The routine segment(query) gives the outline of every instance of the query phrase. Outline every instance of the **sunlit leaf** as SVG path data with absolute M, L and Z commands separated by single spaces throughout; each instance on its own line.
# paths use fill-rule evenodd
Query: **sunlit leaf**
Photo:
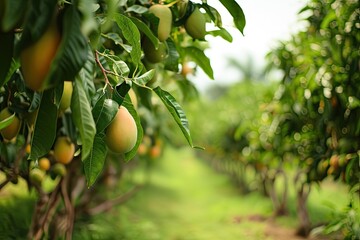
M 147 37 L 153 44 L 156 50 L 158 48 L 159 42 L 158 38 L 154 35 L 150 28 L 143 22 L 136 18 L 132 17 L 130 17 L 130 20 L 137 26 L 140 31 L 144 33 Z
M 222 3 L 232 16 L 234 20 L 234 23 L 237 29 L 243 34 L 243 31 L 246 24 L 246 21 L 244 13 L 242 9 L 235 0 L 218 0 Z
M 221 37 L 225 40 L 232 43 L 233 39 L 231 35 L 225 28 L 220 28 L 222 29 L 211 31 L 209 31 L 208 34 L 212 34 L 210 35 L 217 37 L 215 36 L 219 36 Z
M 121 14 L 117 14 L 113 17 L 118 26 L 121 30 L 125 39 L 129 42 L 132 47 L 132 49 L 130 53 L 132 60 L 135 64 L 137 64 L 141 65 L 141 49 L 140 38 L 140 34 L 137 27 L 136 26 L 129 18 Z
M 183 133 L 183 134 L 191 147 L 200 148 L 195 146 L 194 147 L 192 140 L 190 132 L 189 125 L 186 115 L 182 108 L 176 100 L 170 93 L 166 91 L 161 89 L 160 87 L 157 87 L 153 89 L 156 94 L 157 94 L 164 104 Z
M 204 51 L 195 47 L 191 46 L 192 47 L 188 47 L 184 48 L 185 54 L 189 56 L 192 60 L 198 64 L 211 79 L 214 79 L 212 66 L 211 67 L 209 58 L 205 55 Z
M 133 81 L 138 85 L 143 86 L 147 84 L 150 80 L 152 80 L 155 74 L 155 70 L 153 69 L 150 70 L 138 77 L 133 78 Z

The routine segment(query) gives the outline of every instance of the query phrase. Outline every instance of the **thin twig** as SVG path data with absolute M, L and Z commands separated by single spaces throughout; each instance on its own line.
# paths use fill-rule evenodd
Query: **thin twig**
M 97 51 L 95 51 L 95 60 L 97 64 L 100 68 L 101 72 L 103 73 L 106 85 L 110 86 L 111 89 L 113 89 L 108 79 L 107 74 L 109 71 L 104 68 L 99 59 L 99 52 Z
M 136 186 L 124 194 L 115 198 L 104 202 L 91 209 L 87 210 L 90 215 L 96 215 L 96 214 L 111 210 L 113 206 L 121 204 L 125 202 L 131 198 L 134 194 L 138 192 L 138 191 L 142 186 L 140 185 L 138 185 Z

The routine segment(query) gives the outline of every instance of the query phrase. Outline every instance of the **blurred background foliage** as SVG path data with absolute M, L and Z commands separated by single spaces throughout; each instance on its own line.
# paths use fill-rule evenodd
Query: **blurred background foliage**
M 349 239 L 359 239 L 359 225 L 350 220 L 349 212 L 355 219 L 359 218 L 360 142 L 360 73 L 359 69 L 360 61 L 359 2 L 350 0 L 311 0 L 300 12 L 307 27 L 287 41 L 279 42 L 278 46 L 267 55 L 268 63 L 267 72 L 277 69 L 282 72 L 280 81 L 264 81 L 264 72 L 256 69 L 251 61 L 246 64 L 242 64 L 231 58 L 229 67 L 236 66 L 244 72 L 242 82 L 224 88 L 219 82 L 208 90 L 200 104 L 193 104 L 188 107 L 188 114 L 194 132 L 206 149 L 201 155 L 207 158 L 211 165 L 233 177 L 246 191 L 259 190 L 272 199 L 275 215 L 287 214 L 288 187 L 295 188 L 297 199 L 297 209 L 299 220 L 298 233 L 305 236 L 311 232 L 312 228 L 307 209 L 307 200 L 311 190 L 316 185 L 320 185 L 324 179 L 331 178 L 348 186 L 350 194 L 354 196 L 341 220 L 337 219 L 337 227 L 327 228 L 327 232 L 339 230 L 339 222 L 348 223 L 343 233 Z

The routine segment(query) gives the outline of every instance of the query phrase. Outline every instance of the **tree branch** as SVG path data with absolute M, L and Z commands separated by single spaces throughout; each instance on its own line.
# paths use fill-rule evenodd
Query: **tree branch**
M 131 198 L 134 194 L 138 192 L 138 190 L 142 187 L 141 185 L 137 185 L 129 191 L 122 195 L 110 200 L 106 201 L 87 211 L 89 215 L 96 215 L 96 214 L 111 210 L 113 206 L 121 204 L 125 202 Z

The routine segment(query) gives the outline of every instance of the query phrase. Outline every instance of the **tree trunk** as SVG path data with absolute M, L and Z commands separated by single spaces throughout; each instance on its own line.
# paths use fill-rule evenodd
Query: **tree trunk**
M 300 187 L 297 192 L 297 210 L 299 221 L 299 226 L 297 230 L 297 235 L 301 236 L 306 237 L 310 234 L 311 228 L 311 223 L 310 218 L 308 213 L 307 204 L 308 197 L 310 193 L 311 187 L 310 185 L 306 183 L 302 183 Z

